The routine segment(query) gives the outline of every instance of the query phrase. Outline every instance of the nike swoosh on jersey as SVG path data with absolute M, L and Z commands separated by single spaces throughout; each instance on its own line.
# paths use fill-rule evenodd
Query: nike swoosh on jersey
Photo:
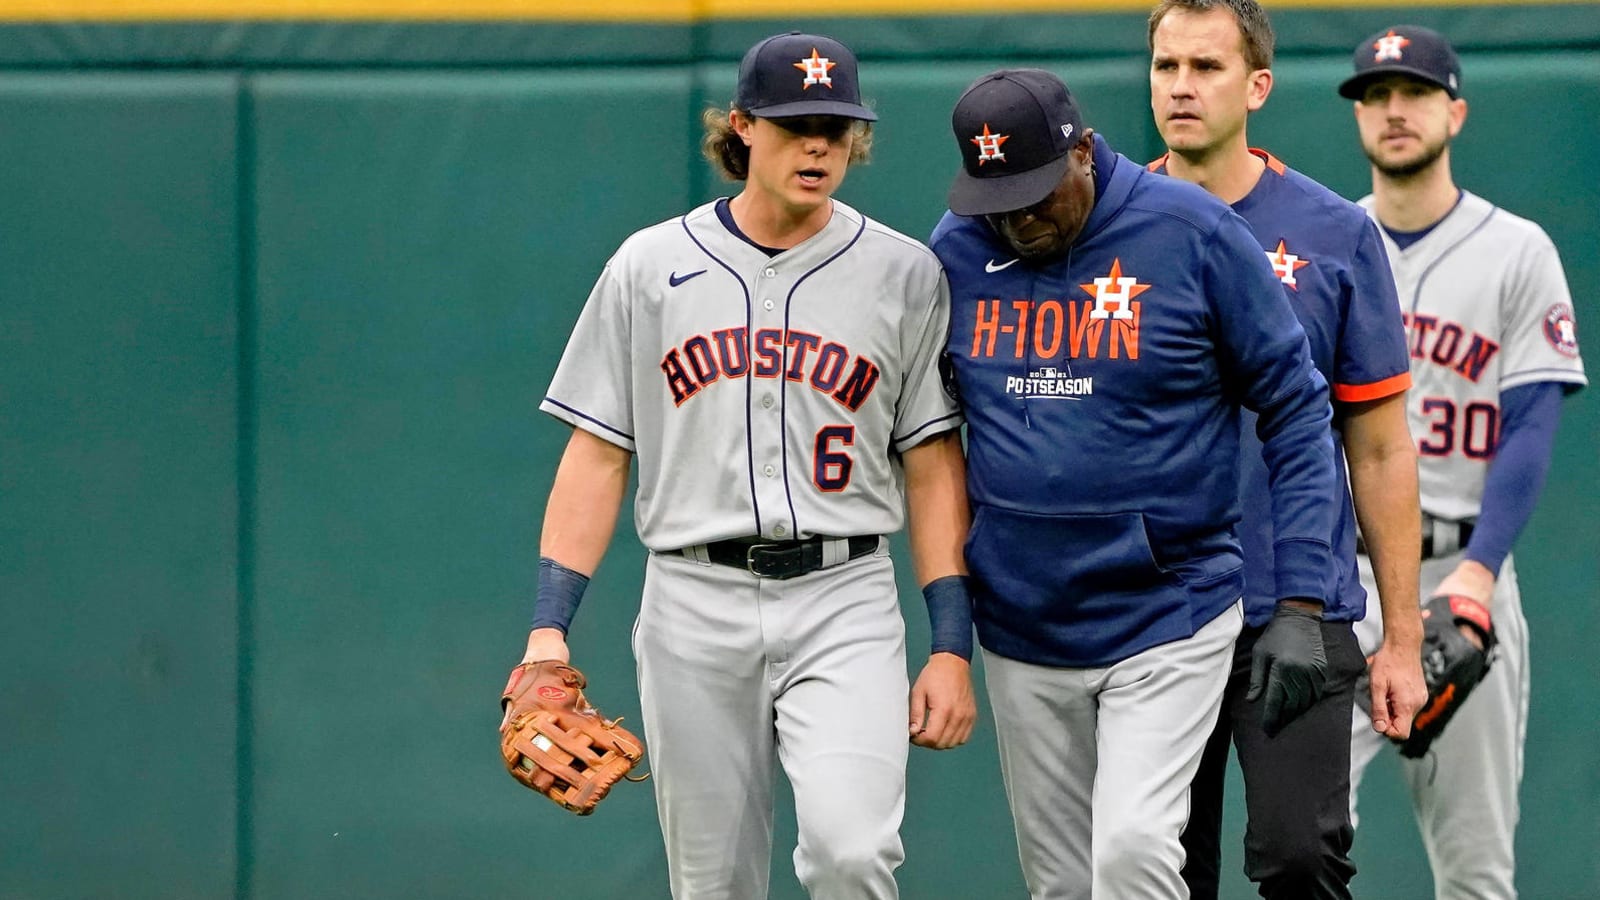
M 1001 271 L 1017 263 L 1021 259 L 1015 258 L 999 265 L 992 259 L 987 262 L 984 270 L 988 273 L 993 273 Z
M 669 276 L 669 286 L 676 287 L 695 277 L 705 273 L 707 270 L 703 269 L 680 276 L 674 271 Z

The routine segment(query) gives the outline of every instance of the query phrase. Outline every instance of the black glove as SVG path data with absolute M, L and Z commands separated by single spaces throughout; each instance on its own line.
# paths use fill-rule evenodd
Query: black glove
M 1430 697 L 1416 715 L 1408 739 L 1396 741 L 1403 756 L 1416 759 L 1424 756 L 1456 712 L 1489 671 L 1497 638 L 1488 609 L 1470 598 L 1448 595 L 1431 597 L 1423 606 L 1422 665 Z M 1483 649 L 1476 647 L 1458 628 L 1463 625 L 1471 627 L 1483 641 Z
M 1290 603 L 1279 603 L 1270 622 L 1253 647 L 1251 682 L 1246 698 L 1250 702 L 1263 696 L 1262 725 L 1268 737 L 1274 737 L 1295 718 L 1321 699 L 1326 680 L 1327 662 L 1320 627 L 1322 614 Z

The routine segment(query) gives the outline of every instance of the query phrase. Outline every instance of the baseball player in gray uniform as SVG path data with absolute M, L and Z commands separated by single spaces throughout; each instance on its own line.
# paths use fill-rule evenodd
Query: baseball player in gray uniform
M 1361 202 L 1382 228 L 1408 330 L 1413 382 L 1407 416 L 1419 453 L 1420 502 L 1424 514 L 1420 584 L 1424 596 L 1451 593 L 1488 607 L 1499 642 L 1493 666 L 1422 759 L 1402 761 L 1440 898 L 1514 898 L 1514 849 L 1529 690 L 1528 639 L 1510 546 L 1528 520 L 1546 474 L 1563 396 L 1586 385 L 1567 283 L 1554 244 L 1540 227 L 1456 186 L 1450 171 L 1450 144 L 1467 119 L 1458 58 L 1445 38 L 1423 27 L 1396 26 L 1374 34 L 1355 48 L 1355 72 L 1339 89 L 1353 104 L 1361 141 L 1372 166 L 1373 193 Z M 1362 772 L 1385 743 L 1359 710 L 1352 724 L 1352 808 Z M 1382 638 L 1379 617 L 1371 616 L 1357 630 L 1369 653 Z M 1371 565 L 1363 559 L 1362 578 L 1372 591 Z
M 525 660 L 568 658 L 565 634 L 582 591 L 609 543 L 634 458 L 639 463 L 634 526 L 650 553 L 633 645 L 672 894 L 679 899 L 765 897 L 771 856 L 775 762 L 792 783 L 799 829 L 794 871 L 813 898 L 894 898 L 909 742 L 940 749 L 964 743 L 977 716 L 969 670 L 973 626 L 961 552 L 968 521 L 958 407 L 944 386 L 939 367 L 948 325 L 948 286 L 930 250 L 831 198 L 852 163 L 866 158 L 874 113 L 861 104 L 856 60 L 843 44 L 823 36 L 789 33 L 761 40 L 743 58 L 733 107 L 706 113 L 705 153 L 742 191 L 633 234 L 611 258 L 592 290 L 541 408 L 575 428 L 549 495 L 541 542 L 540 582 Z M 886 537 L 908 518 L 916 574 L 928 600 L 934 647 L 914 686 L 908 684 L 904 631 Z

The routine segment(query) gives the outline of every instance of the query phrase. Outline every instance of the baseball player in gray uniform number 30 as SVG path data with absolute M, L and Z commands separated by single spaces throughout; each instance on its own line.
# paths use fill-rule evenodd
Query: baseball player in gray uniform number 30
M 744 56 L 732 109 L 706 113 L 706 154 L 743 191 L 633 234 L 607 263 L 575 327 L 542 409 L 575 427 L 548 499 L 541 542 L 540 584 L 525 660 L 567 657 L 565 630 L 612 534 L 634 457 L 639 465 L 634 524 L 650 555 L 633 641 L 645 728 L 674 897 L 743 899 L 766 896 L 771 853 L 773 763 L 780 763 L 793 788 L 798 824 L 796 875 L 814 898 L 896 897 L 908 739 L 940 749 L 965 742 L 977 713 L 969 673 L 972 626 L 961 551 L 968 518 L 958 409 L 939 375 L 950 306 L 944 274 L 930 250 L 832 199 L 851 162 L 866 158 L 874 113 L 861 105 L 856 63 L 848 48 L 827 37 L 789 33 L 760 41 Z M 908 684 L 903 621 L 885 535 L 900 529 L 909 512 L 915 569 L 928 601 L 934 648 L 914 687 Z
M 1417 444 L 1423 521 L 1420 580 L 1422 595 L 1451 594 L 1486 607 L 1499 637 L 1493 666 L 1422 759 L 1403 759 L 1403 769 L 1431 864 L 1438 900 L 1507 900 L 1516 896 L 1514 844 L 1529 694 L 1528 636 L 1511 548 L 1534 508 L 1550 462 L 1562 398 L 1586 385 L 1570 294 L 1556 248 L 1541 227 L 1457 186 L 1451 172 L 1451 143 L 1468 119 L 1458 57 L 1444 36 L 1423 27 L 1397 25 L 1374 34 L 1355 47 L 1353 74 L 1340 85 L 1340 94 L 1351 100 L 1363 148 L 1371 162 L 1373 193 L 1360 202 L 1381 227 L 1409 334 L 1412 378 L 1407 419 Z M 1357 711 L 1352 728 L 1352 805 L 1364 770 L 1385 744 Z M 1366 651 L 1382 641 L 1382 622 L 1370 617 L 1356 629 Z M 1363 556 L 1362 581 L 1372 590 L 1372 567 Z

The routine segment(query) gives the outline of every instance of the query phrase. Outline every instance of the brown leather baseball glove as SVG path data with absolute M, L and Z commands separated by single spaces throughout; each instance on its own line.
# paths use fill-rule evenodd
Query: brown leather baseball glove
M 616 782 L 623 777 L 644 757 L 643 743 L 614 720 L 605 720 L 581 693 L 587 681 L 576 668 L 553 659 L 520 664 L 512 670 L 501 700 L 505 715 L 500 729 L 502 756 L 510 774 L 520 782 L 578 815 L 590 815 Z

